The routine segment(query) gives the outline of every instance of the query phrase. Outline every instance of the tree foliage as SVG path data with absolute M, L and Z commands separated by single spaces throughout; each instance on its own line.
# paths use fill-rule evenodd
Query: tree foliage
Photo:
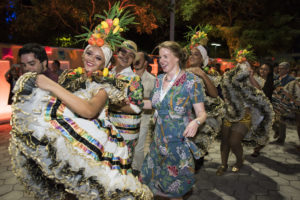
M 176 0 L 176 13 L 175 40 L 182 44 L 187 42 L 184 37 L 188 30 L 188 26 L 194 27 L 199 24 L 202 25 L 211 24 L 215 28 L 209 33 L 209 38 L 213 41 L 221 42 L 222 46 L 228 46 L 228 51 L 231 55 L 234 49 L 252 44 L 254 50 L 259 56 L 274 55 L 286 52 L 292 52 L 300 46 L 295 42 L 299 40 L 300 22 L 299 18 L 300 0 L 294 0 L 196 0 Z M 1 27 L 0 41 L 16 43 L 37 42 L 46 45 L 62 45 L 61 41 L 67 41 L 66 45 L 74 46 L 72 40 L 74 36 L 83 33 L 82 26 L 89 27 L 91 30 L 99 21 L 94 18 L 95 14 L 103 14 L 103 10 L 108 8 L 108 0 L 4 0 L 0 2 L 0 15 Z M 136 20 L 139 24 L 131 27 L 129 32 L 125 33 L 123 37 L 137 41 L 140 48 L 150 50 L 159 43 L 169 39 L 169 34 L 170 0 L 130 0 L 130 3 L 135 5 L 132 9 L 136 16 Z M 15 12 L 16 18 L 6 23 L 7 16 Z M 118 0 L 110 0 L 111 5 Z M 9 6 L 13 3 L 13 7 Z
M 217 38 L 221 38 L 226 41 L 230 54 L 232 54 L 234 50 L 240 47 L 244 47 L 250 44 L 254 47 L 256 53 L 262 56 L 269 55 L 275 55 L 283 52 L 292 51 L 295 47 L 294 43 L 297 37 L 299 38 L 300 25 L 299 18 L 299 1 L 295 0 L 288 0 L 284 1 L 276 0 L 221 0 L 203 0 L 199 1 L 185 0 L 182 4 L 179 10 L 183 20 L 187 20 L 192 24 L 210 24 L 215 25 L 218 31 L 214 31 L 212 37 Z
M 92 29 L 101 21 L 94 16 L 97 14 L 103 14 L 103 11 L 108 9 L 109 5 L 117 1 L 89 0 L 85 1 L 77 0 L 32 0 L 28 1 L 10 0 L 14 5 L 12 9 L 16 14 L 17 18 L 11 22 L 9 28 L 12 38 L 11 42 L 24 43 L 33 41 L 49 45 L 59 45 L 60 38 L 71 38 L 84 32 L 82 26 Z M 140 5 L 132 4 L 132 7 L 131 11 L 136 15 L 136 19 L 139 24 L 136 28 L 138 32 L 151 34 L 152 30 L 157 29 L 156 19 L 150 8 L 150 4 L 144 5 Z M 1 10 L 8 10 L 5 6 L 9 0 L 8 1 L 0 5 Z M 75 45 L 75 42 L 70 42 L 69 45 Z

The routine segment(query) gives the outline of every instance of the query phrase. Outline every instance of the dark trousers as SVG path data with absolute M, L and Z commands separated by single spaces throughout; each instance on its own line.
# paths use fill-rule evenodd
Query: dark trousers
M 286 124 L 280 121 L 276 121 L 273 125 L 274 130 L 275 132 L 275 136 L 277 136 L 278 137 L 277 142 L 282 143 L 282 145 L 285 141 L 286 137 Z

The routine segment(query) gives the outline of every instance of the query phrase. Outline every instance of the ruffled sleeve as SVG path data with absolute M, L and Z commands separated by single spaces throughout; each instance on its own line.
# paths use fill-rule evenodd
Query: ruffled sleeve
M 126 96 L 124 90 L 121 90 L 111 84 L 107 83 L 101 83 L 101 84 L 94 82 L 93 82 L 89 84 L 89 87 L 93 97 L 94 96 L 100 91 L 98 90 L 100 90 L 104 89 L 106 92 L 108 96 L 109 102 L 112 104 L 120 104 L 124 102 L 126 98 Z

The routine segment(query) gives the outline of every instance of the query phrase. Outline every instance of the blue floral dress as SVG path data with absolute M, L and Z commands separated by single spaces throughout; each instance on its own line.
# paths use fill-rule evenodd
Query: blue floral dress
M 154 134 L 154 139 L 150 146 L 150 151 L 144 161 L 141 173 L 141 178 L 143 183 L 147 184 L 155 195 L 170 197 L 181 197 L 189 191 L 194 183 L 194 166 L 193 155 L 198 158 L 200 152 L 192 142 L 183 136 L 183 133 L 186 127 L 191 120 L 193 105 L 204 101 L 201 85 L 199 78 L 191 73 L 185 72 L 178 80 L 177 79 L 162 101 L 160 101 L 160 92 L 162 85 L 163 75 L 158 76 L 154 90 L 151 97 L 152 105 L 157 111 L 157 119 Z

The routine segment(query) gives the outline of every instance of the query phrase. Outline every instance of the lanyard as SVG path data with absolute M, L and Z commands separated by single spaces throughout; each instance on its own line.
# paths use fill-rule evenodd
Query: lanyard
M 176 74 L 169 83 L 166 89 L 164 91 L 163 88 L 163 84 L 165 77 L 166 79 L 166 73 L 164 76 L 162 80 L 162 83 L 160 91 L 160 101 L 161 103 L 167 93 L 173 85 L 174 83 L 181 71 L 181 68 L 177 74 L 176 72 Z

